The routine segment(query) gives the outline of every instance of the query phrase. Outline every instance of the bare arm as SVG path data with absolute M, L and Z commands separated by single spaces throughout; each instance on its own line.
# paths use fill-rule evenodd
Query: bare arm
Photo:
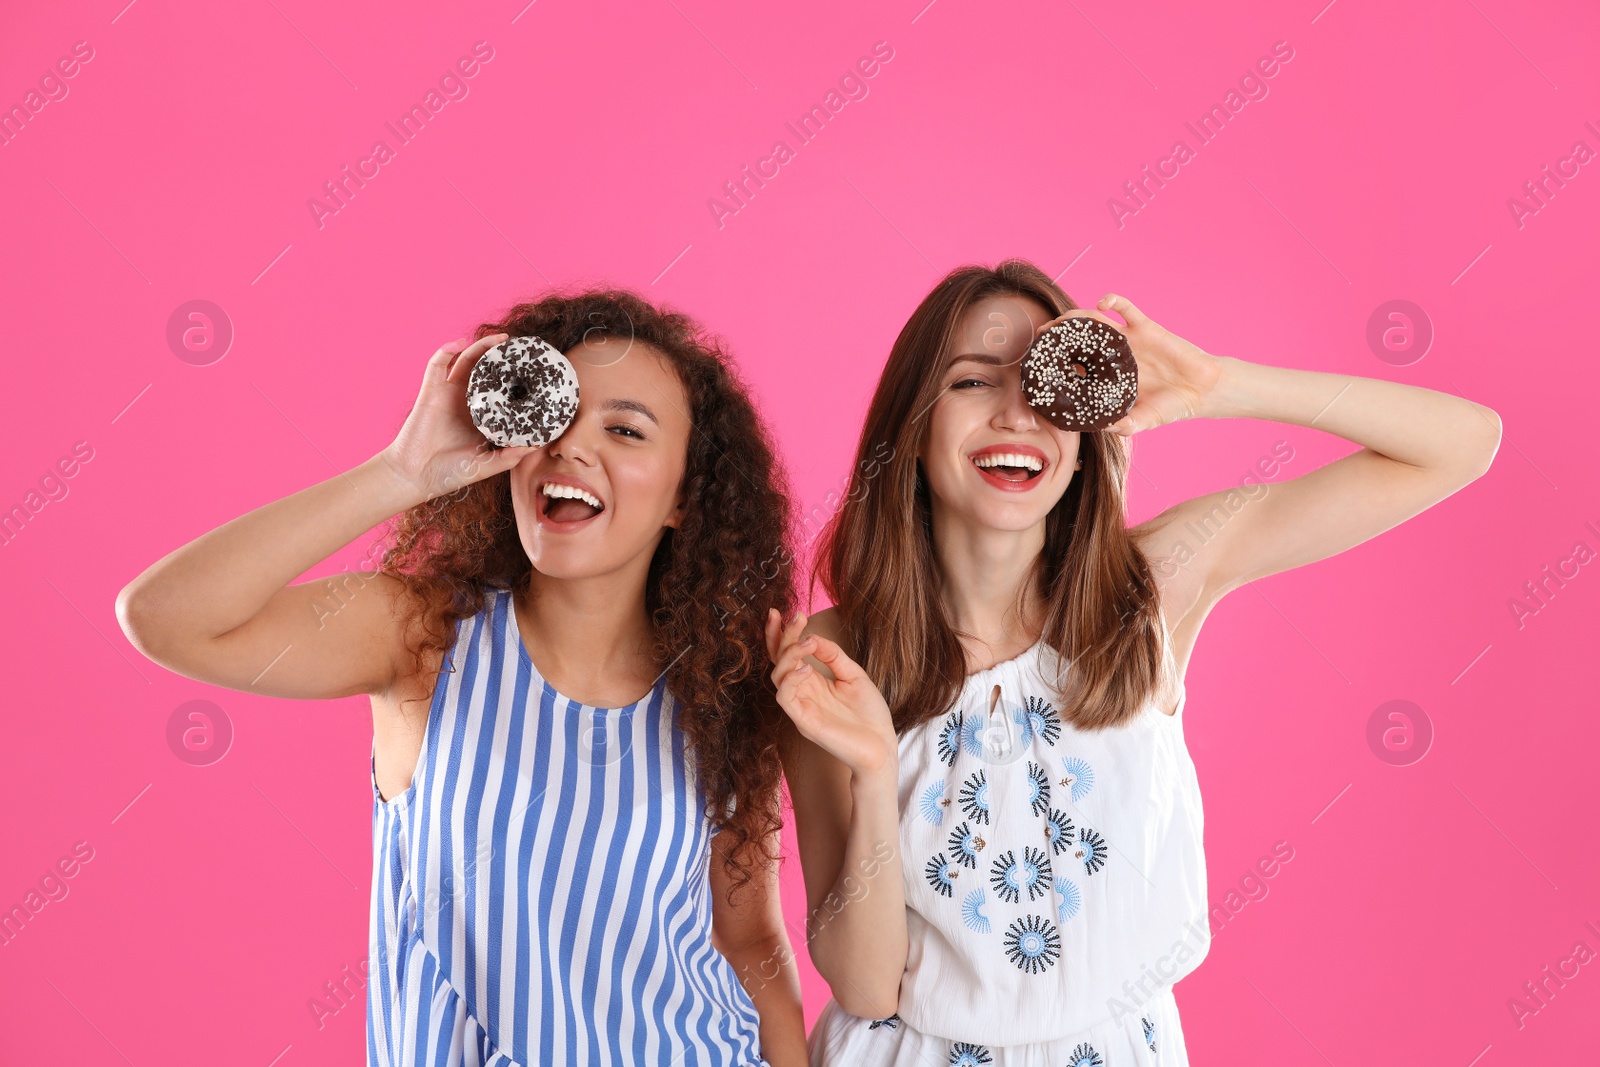
M 357 571 L 339 578 L 287 585 L 293 579 L 364 532 L 416 502 L 379 456 L 356 468 L 238 517 L 158 560 L 121 591 L 117 601 L 118 618 L 129 639 L 149 658 L 170 670 L 213 685 L 289 698 L 335 697 L 383 691 L 396 674 L 400 661 L 399 631 L 391 616 L 398 581 L 390 576 Z
M 769 643 L 780 650 L 774 657 L 780 700 L 796 725 L 782 746 L 807 894 L 807 935 L 812 961 L 844 1011 L 862 1018 L 881 1019 L 895 1014 L 909 947 L 899 845 L 898 742 L 880 694 L 837 645 L 836 613 L 831 609 L 808 619 L 800 615 L 784 630 L 775 618 L 768 623 Z M 816 643 L 809 649 L 797 640 L 806 624 Z M 837 686 L 845 699 L 832 696 Z
M 1200 406 L 1201 418 L 1250 417 L 1323 429 L 1363 446 L 1358 451 L 1296 478 L 1266 485 L 1256 500 L 1238 508 L 1198 552 L 1204 586 L 1216 597 L 1255 579 L 1330 557 L 1387 531 L 1450 496 L 1486 472 L 1499 446 L 1501 423 L 1494 411 L 1454 395 L 1383 380 L 1273 367 L 1220 356 L 1221 375 Z M 1186 502 L 1186 509 L 1198 515 L 1212 510 L 1223 493 Z
M 732 966 L 760 1015 L 760 1041 L 763 1058 L 774 1067 L 807 1067 L 806 1037 L 798 966 L 785 928 L 778 881 L 778 842 L 767 842 L 773 860 L 762 866 L 750 883 L 731 899 L 732 871 L 718 834 L 713 840 L 710 880 L 713 905 L 713 944 Z
M 1207 494 L 1173 506 L 1138 528 L 1163 583 L 1186 587 L 1180 599 L 1185 614 L 1197 610 L 1201 617 L 1227 592 L 1253 580 L 1333 556 L 1374 537 L 1438 503 L 1485 473 L 1498 449 L 1502 425 L 1493 410 L 1451 394 L 1371 378 L 1290 369 L 1213 356 L 1162 328 L 1122 297 L 1106 297 L 1099 305 L 1122 314 L 1124 327 L 1093 311 L 1081 311 L 1118 327 L 1127 336 L 1139 366 L 1141 396 L 1131 412 L 1111 428 L 1125 436 L 1185 418 L 1256 418 L 1322 429 L 1362 446 L 1358 451 L 1294 479 Z
M 293 585 L 287 583 L 363 533 L 411 506 L 509 467 L 528 449 L 489 451 L 466 411 L 464 385 L 472 364 L 495 340 L 487 337 L 462 351 L 460 344 L 440 348 L 428 362 L 417 403 L 395 442 L 358 467 L 238 517 L 158 560 L 120 591 L 115 608 L 124 633 L 146 656 L 173 671 L 215 685 L 279 697 L 328 698 L 386 691 L 404 668 L 405 645 L 396 610 L 402 583 L 390 576 L 366 572 Z

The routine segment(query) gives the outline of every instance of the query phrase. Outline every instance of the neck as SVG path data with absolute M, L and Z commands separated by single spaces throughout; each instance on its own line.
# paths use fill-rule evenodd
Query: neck
M 641 568 L 631 567 L 609 574 L 583 578 L 553 578 L 534 570 L 515 598 L 520 633 L 540 673 L 560 692 L 583 703 L 599 706 L 621 705 L 637 698 L 659 673 L 654 662 L 654 633 L 644 608 L 644 586 L 648 557 Z
M 942 511 L 936 504 L 932 517 L 934 555 L 941 575 L 941 593 L 946 611 L 958 630 L 973 637 L 971 645 L 987 651 L 987 658 L 998 661 L 1018 654 L 1037 641 L 1042 625 L 1039 598 L 1028 577 L 1034 562 L 1044 547 L 1045 522 L 1021 531 L 997 530 Z

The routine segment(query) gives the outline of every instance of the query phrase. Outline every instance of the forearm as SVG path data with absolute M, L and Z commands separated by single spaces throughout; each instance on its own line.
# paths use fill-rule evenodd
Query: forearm
M 1441 470 L 1474 465 L 1486 450 L 1491 456 L 1499 439 L 1500 421 L 1492 410 L 1454 395 L 1378 379 L 1277 367 L 1220 356 L 1221 376 L 1206 397 L 1199 414 L 1211 418 L 1248 417 L 1323 429 L 1391 458 L 1417 467 Z
M 394 471 L 380 454 L 355 468 L 245 514 L 179 548 L 150 566 L 123 591 L 122 601 L 146 619 L 154 619 L 165 637 L 215 638 L 243 624 L 256 615 L 274 593 L 360 535 L 418 502 L 419 491 Z
M 843 1008 L 861 1017 L 883 1018 L 895 1012 L 908 950 L 902 866 L 899 844 L 898 764 L 892 760 L 886 768 L 872 776 L 855 775 L 851 781 L 852 813 L 840 871 L 830 891 L 808 919 L 808 939 L 812 959 Z
M 727 954 L 760 1017 L 760 1038 L 762 1055 L 772 1067 L 804 1067 L 807 1062 L 806 1038 L 800 981 L 794 953 L 786 936 L 780 930 L 769 937 L 755 941 Z

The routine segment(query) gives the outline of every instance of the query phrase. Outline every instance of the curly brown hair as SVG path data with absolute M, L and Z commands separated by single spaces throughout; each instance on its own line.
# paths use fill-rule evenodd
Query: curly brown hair
M 787 480 L 767 432 L 721 341 L 683 313 L 657 307 L 626 289 L 601 288 L 572 293 L 557 292 L 511 307 L 500 320 L 478 325 L 474 340 L 496 333 L 538 336 L 564 353 L 596 335 L 626 338 L 657 350 L 676 371 L 689 397 L 691 426 L 683 485 L 686 512 L 680 526 L 666 529 L 649 565 L 644 606 L 654 625 L 654 655 L 678 704 L 677 723 L 696 759 L 697 777 L 716 831 L 729 831 L 730 839 L 717 842 L 732 863 L 735 888 L 749 884 L 757 864 L 774 859 L 781 820 L 781 768 L 775 744 L 784 719 L 765 665 L 764 624 L 769 607 L 787 617 L 795 607 L 791 542 L 793 519 Z M 408 631 L 422 635 L 414 649 L 418 671 L 425 671 L 429 652 L 443 653 L 458 621 L 482 611 L 490 588 L 518 591 L 530 580 L 532 566 L 517 532 L 507 471 L 412 508 L 391 520 L 379 569 L 401 580 L 409 592 Z

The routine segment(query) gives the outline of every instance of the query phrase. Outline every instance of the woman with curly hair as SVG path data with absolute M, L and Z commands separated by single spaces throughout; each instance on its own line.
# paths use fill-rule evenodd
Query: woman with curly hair
M 767 631 L 779 701 L 797 728 L 782 742 L 813 924 L 810 956 L 834 993 L 810 1037 L 813 1067 L 953 1064 L 999 1067 L 1179 1067 L 1189 1061 L 1172 986 L 1201 963 L 1210 942 L 1199 783 L 1185 743 L 1186 667 L 1206 616 L 1226 593 L 1256 579 L 1331 557 L 1411 518 L 1484 474 L 1499 444 L 1495 413 L 1460 397 L 1370 378 L 1280 368 L 1211 354 L 1162 328 L 1119 295 L 1082 310 L 1036 265 L 1014 260 L 952 270 L 917 307 L 895 341 L 865 418 L 857 458 L 888 448 L 892 457 L 870 484 L 854 485 L 818 546 L 818 567 L 835 607 L 787 622 L 774 610 Z M 1319 427 L 1360 446 L 1350 455 L 1289 480 L 1229 488 L 1181 502 L 1137 526 L 1126 523 L 1129 437 L 1181 419 L 1242 417 Z M 1102 430 L 1068 431 L 1029 404 L 1019 367 L 1039 331 L 1081 315 L 1124 333 L 1138 366 L 1138 398 L 1129 413 Z
M 796 1067 L 806 1056 L 797 974 L 784 930 L 776 881 L 782 774 L 776 747 L 781 714 L 762 664 L 764 611 L 793 607 L 789 500 L 769 438 L 719 343 L 691 320 L 624 291 L 599 290 L 523 303 L 429 358 L 416 404 L 393 442 L 352 470 L 243 515 L 157 561 L 120 593 L 116 607 L 123 628 L 145 655 L 171 670 L 210 684 L 287 699 L 371 695 L 374 859 L 368 982 L 367 1062 L 385 1066 L 670 1063 Z M 473 366 L 494 343 L 533 334 L 567 355 L 577 374 L 581 399 L 571 425 L 543 448 L 491 448 L 470 419 L 465 386 Z M 379 567 L 326 580 L 287 584 L 354 538 L 393 519 Z

